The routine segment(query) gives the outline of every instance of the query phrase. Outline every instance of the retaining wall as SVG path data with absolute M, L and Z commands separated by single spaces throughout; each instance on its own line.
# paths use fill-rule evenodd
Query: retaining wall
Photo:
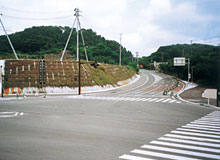
M 24 93 L 27 94 L 34 94 L 47 92 L 52 93 L 73 93 L 77 91 L 78 83 L 78 63 L 75 61 L 53 61 L 45 60 L 44 65 L 45 63 L 44 78 L 44 83 L 42 84 L 42 76 L 40 61 L 42 60 L 4 60 L 4 86 L 3 84 L 4 91 L 4 95 L 16 94 L 18 93 L 20 95 Z M 81 65 L 81 83 L 82 87 L 96 86 L 116 85 L 118 81 L 122 81 L 130 78 L 136 74 L 133 70 L 129 70 L 127 67 L 110 65 L 106 64 L 102 64 L 97 68 L 95 68 L 86 62 Z

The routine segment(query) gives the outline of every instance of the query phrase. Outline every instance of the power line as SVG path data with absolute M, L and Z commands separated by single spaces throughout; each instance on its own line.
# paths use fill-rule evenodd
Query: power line
M 28 20 L 38 20 L 36 21 L 41 20 L 53 20 L 62 19 L 66 19 L 71 17 L 72 19 L 73 15 L 69 15 L 58 17 L 43 18 L 35 18 L 21 17 L 16 16 L 4 15 L 4 17 L 9 18 L 15 19 Z
M 21 10 L 8 7 L 2 6 L 0 6 L 0 7 L 2 10 L 6 10 L 14 12 L 23 13 L 31 13 L 46 14 L 55 14 L 60 13 L 58 14 L 66 13 L 70 13 L 73 11 L 70 10 L 66 11 L 62 10 L 64 11 L 50 11 L 52 12 L 46 11 L 48 12 L 44 11 L 37 11 L 25 10 Z

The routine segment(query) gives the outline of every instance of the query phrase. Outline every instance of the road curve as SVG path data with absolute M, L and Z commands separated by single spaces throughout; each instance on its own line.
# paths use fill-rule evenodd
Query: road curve
M 150 71 L 142 70 L 140 79 L 136 82 L 128 86 L 109 91 L 97 93 L 84 94 L 80 96 L 53 96 L 45 98 L 39 97 L 35 98 L 31 97 L 24 99 L 13 99 L 6 101 L 0 101 L 0 115 L 4 113 L 9 113 L 17 116 L 0 117 L 0 159 L 5 160 L 22 160 L 26 159 L 35 160 L 39 159 L 68 160 L 111 160 L 115 159 L 134 160 L 161 159 L 216 159 L 219 151 L 219 126 L 218 122 L 220 117 L 219 112 L 213 109 L 185 104 L 162 94 L 163 90 L 174 83 L 173 79 L 166 75 L 160 74 Z

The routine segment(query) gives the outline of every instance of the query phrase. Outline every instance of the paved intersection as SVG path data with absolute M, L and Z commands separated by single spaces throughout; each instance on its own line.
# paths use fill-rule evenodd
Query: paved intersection
M 122 159 L 126 160 L 169 159 L 215 159 L 219 152 L 219 112 L 212 108 L 194 106 L 186 104 L 170 97 L 162 94 L 164 88 L 175 83 L 175 80 L 168 76 L 142 70 L 141 77 L 137 82 L 124 87 L 109 91 L 96 93 L 84 94 L 80 96 L 48 96 L 47 98 L 39 97 L 16 98 L 4 99 L 0 101 L 0 160 L 22 160 L 26 159 L 35 160 L 39 159 L 68 160 L 105 160 Z

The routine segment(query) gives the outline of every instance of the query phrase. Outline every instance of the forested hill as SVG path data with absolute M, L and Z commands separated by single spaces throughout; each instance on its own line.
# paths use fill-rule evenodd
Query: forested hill
M 45 54 L 52 53 L 58 54 L 63 50 L 71 29 L 72 28 L 66 27 L 44 26 L 39 27 L 34 27 L 23 30 L 25 31 L 15 33 L 10 35 L 9 36 L 17 53 L 19 57 L 24 59 L 27 58 L 32 59 L 36 59 L 43 58 Z M 85 41 L 87 47 L 87 51 L 89 60 L 108 63 L 113 64 L 118 64 L 119 60 L 119 51 L 120 45 L 117 41 L 107 40 L 103 37 L 97 34 L 90 29 L 86 30 L 87 29 L 82 29 Z M 14 55 L 5 35 L 1 35 L 0 38 L 0 58 L 14 58 Z M 76 57 L 76 30 L 74 29 L 67 49 L 72 56 Z M 131 52 L 122 47 L 122 64 L 126 65 L 126 64 L 130 62 L 132 58 Z M 85 58 L 84 54 L 81 54 L 81 58 Z M 82 45 L 81 36 L 80 36 L 80 45 Z M 83 48 L 81 48 L 81 53 L 83 53 Z
M 209 86 L 215 87 L 217 83 L 217 72 L 220 68 L 217 67 L 217 63 L 220 63 L 220 47 L 216 46 L 197 44 L 187 45 L 189 44 L 180 44 L 176 45 L 173 45 L 160 47 L 156 52 L 151 54 L 151 56 L 147 57 L 143 57 L 140 61 L 140 63 L 144 65 L 145 68 L 152 68 L 152 65 L 149 64 L 155 61 L 158 62 L 167 62 L 167 64 L 162 64 L 160 65 L 160 69 L 162 72 L 177 76 L 178 77 L 182 79 L 187 80 L 188 71 L 187 69 L 187 65 L 183 67 L 174 67 L 173 64 L 173 58 L 176 57 L 182 57 L 189 58 L 190 60 L 190 71 L 192 76 L 191 81 L 204 85 Z

